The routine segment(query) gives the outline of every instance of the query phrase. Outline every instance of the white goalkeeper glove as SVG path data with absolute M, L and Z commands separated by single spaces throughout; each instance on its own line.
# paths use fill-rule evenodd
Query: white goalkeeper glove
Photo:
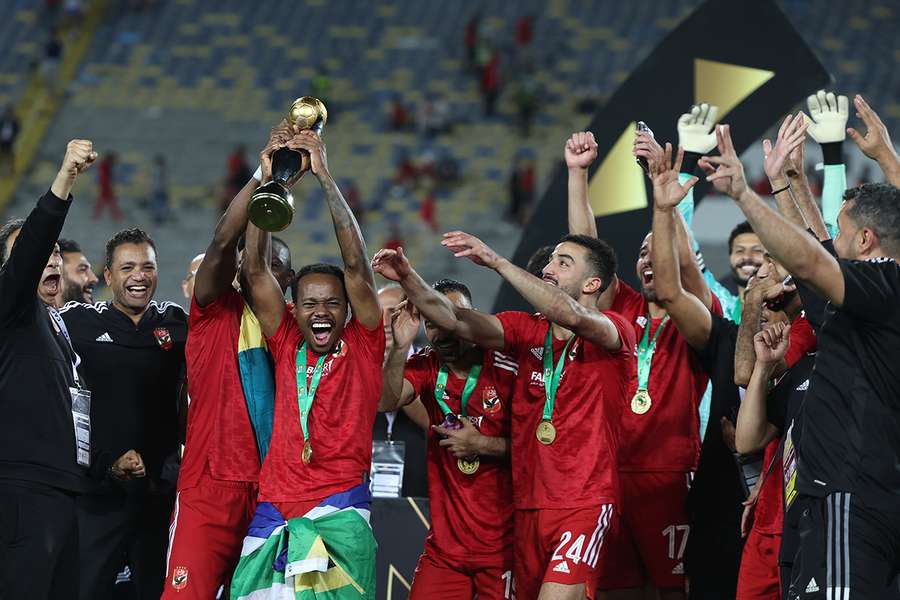
M 682 114 L 678 120 L 677 127 L 679 139 L 679 144 L 685 151 L 700 154 L 706 154 L 716 147 L 717 143 L 714 127 L 719 110 L 718 106 L 702 103 L 693 107 L 689 113 Z
M 846 137 L 846 126 L 849 114 L 848 107 L 848 97 L 841 95 L 836 97 L 834 93 L 820 90 L 814 95 L 810 95 L 807 101 L 811 118 L 807 131 L 814 140 L 820 144 L 844 141 Z

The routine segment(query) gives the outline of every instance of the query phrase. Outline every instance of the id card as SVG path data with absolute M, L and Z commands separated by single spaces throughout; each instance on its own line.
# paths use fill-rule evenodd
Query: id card
M 405 441 L 389 441 L 375 440 L 373 444 L 373 448 L 370 485 L 373 497 L 382 498 L 399 498 L 401 493 L 404 469 L 405 453 Z
M 72 413 L 75 432 L 76 450 L 76 457 L 78 465 L 86 467 L 90 467 L 91 441 L 91 424 L 90 415 L 91 395 L 90 391 L 74 387 L 70 387 L 70 391 L 72 398 Z

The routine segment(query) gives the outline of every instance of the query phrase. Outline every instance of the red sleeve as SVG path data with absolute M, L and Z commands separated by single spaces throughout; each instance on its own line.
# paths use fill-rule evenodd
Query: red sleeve
M 532 341 L 528 337 L 533 321 L 532 317 L 527 313 L 519 311 L 507 311 L 495 315 L 500 321 L 503 328 L 504 336 L 504 352 L 515 355 L 517 348 L 524 344 L 528 344 Z
M 605 311 L 603 314 L 612 321 L 618 332 L 621 342 L 621 347 L 616 351 L 611 352 L 610 354 L 631 356 L 635 351 L 636 344 L 634 328 L 619 314 L 613 311 Z
M 236 311 L 243 311 L 244 302 L 243 299 L 237 291 L 233 289 L 228 289 L 230 290 L 221 295 L 202 308 L 196 301 L 196 296 L 192 296 L 190 305 L 189 322 L 190 329 L 195 330 L 202 330 L 211 322 L 215 320 L 221 314 Z
M 345 334 L 353 343 L 357 344 L 370 359 L 376 360 L 379 365 L 383 363 L 386 343 L 383 323 L 383 319 L 380 319 L 377 325 L 372 329 L 368 329 L 364 326 L 353 316 L 345 328 Z
M 714 292 L 710 292 L 711 296 L 711 302 L 710 309 L 710 313 L 718 316 L 723 316 L 723 309 L 720 301 Z
M 268 348 L 277 362 L 281 353 L 285 348 L 289 348 L 292 352 L 298 341 L 302 336 L 293 314 L 286 306 L 285 311 L 280 324 L 275 334 L 266 340 Z
M 645 312 L 643 298 L 640 293 L 635 290 L 621 279 L 619 279 L 615 297 L 610 309 L 622 316 L 627 320 L 633 320 L 640 316 Z
M 812 327 L 808 320 L 802 315 L 792 322 L 789 337 L 789 346 L 785 358 L 788 368 L 792 367 L 805 355 L 816 350 L 817 346 L 817 340 Z
M 433 373 L 432 362 L 430 359 L 431 348 L 424 348 L 407 359 L 404 370 L 404 379 L 408 381 L 413 388 L 415 392 L 424 402 L 428 402 L 432 398 L 433 390 Z

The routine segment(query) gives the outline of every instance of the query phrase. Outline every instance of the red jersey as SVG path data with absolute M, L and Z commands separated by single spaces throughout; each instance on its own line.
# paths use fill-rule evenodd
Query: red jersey
M 438 555 L 458 560 L 503 564 L 508 563 L 503 556 L 511 554 L 513 518 L 511 473 L 508 459 L 481 458 L 479 470 L 472 475 L 465 475 L 457 468 L 457 459 L 438 443 L 441 439 L 429 429 L 428 436 L 428 483 L 432 526 L 426 542 Z M 517 368 L 515 360 L 498 352 L 485 351 L 479 378 L 467 405 L 467 415 L 484 436 L 509 438 L 511 413 L 510 401 L 516 380 Z M 426 348 L 407 359 L 404 375 L 426 407 L 431 424 L 442 424 L 444 415 L 434 396 L 435 384 L 441 364 L 437 352 L 430 348 Z M 455 414 L 461 415 L 461 397 L 466 380 L 449 371 L 443 400 Z
M 361 483 L 370 470 L 372 447 L 372 430 L 382 387 L 382 363 L 385 345 L 384 329 L 381 323 L 369 331 L 353 317 L 346 325 L 334 352 L 325 360 L 319 385 L 308 417 L 309 439 L 313 449 L 312 462 L 307 465 L 301 459 L 304 443 L 299 414 L 296 372 L 296 355 L 303 341 L 303 335 L 290 310 L 286 309 L 278 330 L 267 342 L 275 363 L 276 398 L 273 434 L 260 476 L 260 501 L 275 502 L 308 502 L 314 504 L 335 493 L 341 492 Z M 319 357 L 307 347 L 307 375 L 310 379 Z
M 238 291 L 230 289 L 205 307 L 198 306 L 196 299 L 192 298 L 189 316 L 189 333 L 185 350 L 190 401 L 184 454 L 181 464 L 178 482 L 178 490 L 196 486 L 207 464 L 214 479 L 231 481 L 258 482 L 260 466 L 257 444 L 248 413 L 238 368 L 238 345 L 241 318 L 246 304 Z
M 542 315 L 520 312 L 505 312 L 497 315 L 504 329 L 505 352 L 515 357 L 519 370 L 513 404 L 511 439 L 515 509 L 549 509 L 597 507 L 602 503 L 616 503 L 618 489 L 616 462 L 621 414 L 627 404 L 626 395 L 635 350 L 634 331 L 621 316 L 613 312 L 604 312 L 619 332 L 621 348 L 611 352 L 580 339 L 571 346 L 559 384 L 552 419 L 557 432 L 557 439 L 551 445 L 544 445 L 536 439 L 536 428 L 541 421 L 545 402 L 542 355 L 545 339 L 550 324 Z M 553 338 L 552 343 L 555 365 L 567 342 Z
M 793 367 L 805 354 L 817 351 L 817 339 L 814 331 L 811 325 L 804 315 L 802 314 L 791 323 L 791 330 L 789 334 L 789 346 L 785 356 L 785 360 L 788 368 Z
M 695 471 L 698 465 L 700 449 L 699 416 L 699 403 L 710 381 L 697 356 L 672 322 L 667 322 L 657 339 L 651 365 L 648 388 L 652 403 L 648 413 L 637 415 L 630 408 L 630 400 L 637 390 L 637 360 L 633 362 L 631 378 L 628 388 L 628 402 L 623 414 L 619 452 L 619 468 L 623 471 Z M 636 340 L 641 341 L 648 325 L 651 341 L 664 319 L 649 319 L 649 305 L 641 294 L 619 279 L 617 292 L 611 310 L 619 313 L 633 326 Z M 721 317 L 722 309 L 718 299 L 713 295 L 711 311 Z

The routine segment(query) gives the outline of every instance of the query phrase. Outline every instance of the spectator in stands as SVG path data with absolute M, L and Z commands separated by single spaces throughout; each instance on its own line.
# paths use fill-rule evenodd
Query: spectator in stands
M 13 108 L 12 105 L 8 105 L 0 119 L 0 166 L 6 174 L 12 175 L 15 170 L 15 164 L 14 145 L 19 133 L 20 125 Z
M 93 291 L 99 279 L 93 271 L 90 263 L 84 254 L 79 244 L 73 240 L 59 238 L 58 242 L 63 262 L 61 272 L 63 285 L 61 302 L 57 303 L 60 307 L 69 302 L 93 303 Z
M 534 17 L 531 15 L 522 15 L 517 19 L 515 27 L 515 39 L 516 45 L 520 47 L 527 46 L 531 43 L 533 36 L 533 25 Z
M 520 225 L 524 225 L 528 218 L 534 198 L 535 186 L 535 168 L 534 163 L 530 158 L 523 156 L 518 156 L 509 180 L 510 199 L 509 218 Z
M 227 172 L 225 182 L 225 187 L 222 199 L 221 212 L 224 212 L 228 205 L 241 189 L 252 174 L 245 157 L 246 151 L 246 147 L 242 144 L 237 146 L 227 159 Z
M 318 66 L 317 74 L 312 78 L 311 85 L 312 95 L 322 101 L 329 110 L 329 121 L 333 123 L 333 111 L 329 105 L 331 93 L 330 95 L 332 83 L 331 78 L 327 69 L 324 64 Z
M 498 51 L 492 48 L 489 52 L 489 57 L 487 61 L 481 69 L 481 91 L 484 103 L 484 115 L 488 117 L 495 115 L 496 102 L 499 96 L 500 90 L 500 60 Z
M 164 155 L 158 153 L 153 160 L 154 167 L 150 206 L 152 215 L 156 224 L 162 224 L 169 218 L 169 204 L 167 172 L 167 167 Z
M 390 235 L 382 247 L 395 250 L 405 246 L 400 228 L 398 223 L 395 221 L 390 224 Z
M 436 217 L 436 210 L 435 189 L 432 187 L 424 199 L 420 208 L 419 215 L 422 221 L 429 229 L 433 234 L 437 234 L 439 229 Z
M 53 28 L 44 47 L 44 56 L 40 68 L 41 79 L 48 92 L 54 95 L 61 91 L 58 80 L 63 51 L 63 45 L 56 28 Z
M 538 90 L 538 83 L 535 77 L 533 65 L 527 64 L 517 77 L 514 86 L 514 96 L 518 117 L 518 124 L 521 135 L 526 138 L 530 136 L 531 128 L 537 108 Z
M 411 117 L 409 111 L 403 102 L 399 94 L 395 94 L 391 102 L 390 115 L 390 125 L 392 130 L 397 131 L 401 131 L 407 129 L 411 123 Z
M 115 152 L 110 152 L 100 163 L 98 167 L 98 183 L 99 191 L 92 218 L 96 221 L 100 218 L 103 208 L 108 207 L 115 221 L 121 220 L 123 216 L 118 204 L 118 201 L 113 188 L 114 176 L 114 170 L 117 160 L 117 156 Z
M 478 39 L 479 33 L 480 13 L 476 13 L 468 21 L 465 29 L 464 42 L 466 53 L 467 68 L 474 69 L 476 65 Z

